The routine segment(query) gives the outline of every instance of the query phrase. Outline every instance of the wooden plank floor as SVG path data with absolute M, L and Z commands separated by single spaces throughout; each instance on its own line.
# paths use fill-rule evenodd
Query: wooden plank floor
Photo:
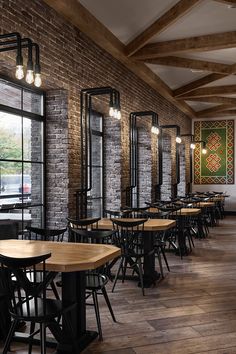
M 100 302 L 101 318 L 104 338 L 103 342 L 95 341 L 82 354 L 98 353 L 115 354 L 198 354 L 208 353 L 213 354 L 236 354 L 236 218 L 228 217 L 220 221 L 220 226 L 212 229 L 207 239 L 196 240 L 194 252 L 182 260 L 173 254 L 168 254 L 168 258 L 171 268 L 171 272 L 166 274 L 166 278 L 152 288 L 146 290 L 146 296 L 142 296 L 141 291 L 134 282 L 127 281 L 123 284 L 119 281 L 113 294 L 109 292 L 109 296 L 117 319 L 117 323 L 113 323 L 102 297 Z M 88 329 L 96 329 L 96 323 L 93 308 L 88 308 Z M 26 348 L 16 344 L 12 348 L 16 354 L 27 354 Z M 39 353 L 36 347 L 33 353 Z

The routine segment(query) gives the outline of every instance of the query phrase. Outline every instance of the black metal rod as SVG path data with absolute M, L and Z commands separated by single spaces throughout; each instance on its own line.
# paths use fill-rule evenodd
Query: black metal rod
M 163 142 L 162 129 L 160 129 L 158 140 L 158 169 L 159 179 L 158 184 L 160 187 L 163 183 Z

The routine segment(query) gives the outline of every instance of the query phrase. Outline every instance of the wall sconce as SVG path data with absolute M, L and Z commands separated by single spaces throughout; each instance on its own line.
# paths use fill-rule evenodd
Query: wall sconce
M 81 187 L 76 193 L 76 216 L 79 218 L 87 218 L 87 194 L 92 188 L 92 169 L 91 165 L 92 157 L 92 145 L 91 140 L 92 132 L 90 124 L 90 119 L 92 111 L 92 98 L 96 96 L 109 95 L 110 102 L 109 105 L 109 116 L 119 119 L 121 118 L 120 109 L 120 93 L 116 90 L 109 86 L 107 87 L 89 88 L 81 90 L 80 99 L 80 118 L 81 140 Z
M 113 117 L 119 120 L 121 119 L 121 115 L 120 100 L 120 95 L 119 91 L 113 89 L 111 94 L 110 95 L 109 112 L 109 116 L 112 117 Z
M 162 125 L 161 128 L 172 128 L 176 129 L 176 143 L 179 144 L 182 142 L 180 131 L 180 127 L 177 125 Z
M 205 141 L 201 140 L 197 141 L 194 141 L 194 143 L 202 143 L 202 154 L 205 154 L 203 155 L 207 154 L 206 143 Z
M 28 58 L 27 65 L 26 82 L 31 85 L 33 82 L 36 87 L 40 87 L 42 83 L 41 77 L 40 56 L 39 46 L 30 39 L 28 38 L 21 38 L 21 35 L 17 32 L 13 32 L 15 33 L 3 34 L 0 35 L 0 52 L 4 52 L 9 51 L 16 50 L 16 69 L 15 76 L 18 80 L 22 80 L 24 77 L 24 71 L 22 51 L 23 48 L 28 48 Z M 35 65 L 34 67 L 33 60 L 33 48 L 35 51 Z
M 137 203 L 136 207 L 139 207 L 138 188 L 139 188 L 138 183 L 138 146 L 137 123 L 137 117 L 152 117 L 152 125 L 151 132 L 156 135 L 160 134 L 160 129 L 158 123 L 158 114 L 152 111 L 141 111 L 139 112 L 130 112 L 130 137 L 131 141 L 130 150 L 130 186 L 126 190 L 126 202 L 127 206 L 133 207 L 133 201 L 134 189 L 137 188 Z M 159 149 L 158 147 L 159 157 L 158 161 L 159 163 L 159 183 L 158 185 L 162 184 L 162 142 L 160 138 L 158 139 Z

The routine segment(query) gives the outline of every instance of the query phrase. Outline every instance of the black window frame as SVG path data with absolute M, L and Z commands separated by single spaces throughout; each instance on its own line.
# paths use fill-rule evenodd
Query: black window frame
M 46 93 L 41 89 L 32 86 L 25 83 L 14 80 L 4 75 L 0 75 L 0 80 L 5 81 L 7 85 L 15 87 L 21 91 L 21 109 L 12 107 L 0 103 L 0 112 L 2 112 L 14 115 L 21 117 L 21 127 L 23 128 L 23 118 L 28 118 L 37 121 L 42 122 L 42 161 L 28 160 L 24 160 L 23 137 L 23 129 L 21 129 L 22 139 L 22 159 L 0 159 L 1 162 L 18 162 L 22 164 L 22 187 L 24 180 L 24 163 L 32 164 L 38 164 L 42 166 L 42 196 L 41 194 L 42 199 L 41 203 L 32 204 L 24 206 L 23 203 L 23 197 L 24 193 L 23 190 L 16 195 L 18 197 L 20 193 L 22 202 L 17 203 L 17 208 L 13 208 L 5 209 L 6 211 L 10 209 L 12 210 L 19 209 L 19 205 L 22 204 L 21 208 L 22 210 L 22 228 L 23 230 L 24 218 L 24 209 L 28 209 L 30 210 L 35 207 L 42 207 L 41 222 L 41 227 L 45 227 L 46 219 L 46 158 L 46 120 L 45 116 L 46 100 Z M 24 92 L 27 91 L 40 95 L 42 98 L 42 114 L 35 113 L 22 109 L 24 101 Z M 1 196 L 0 194 L 0 199 L 6 199 L 6 196 Z M 11 197 L 15 197 L 12 194 Z

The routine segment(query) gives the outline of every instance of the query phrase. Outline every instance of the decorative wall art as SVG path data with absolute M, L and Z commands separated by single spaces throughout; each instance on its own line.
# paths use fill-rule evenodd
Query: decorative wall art
M 198 121 L 194 123 L 194 135 L 196 141 L 201 140 L 206 142 L 207 153 L 205 155 L 201 153 L 202 145 L 197 143 L 194 153 L 194 184 L 234 184 L 234 120 L 220 120 L 218 121 Z

